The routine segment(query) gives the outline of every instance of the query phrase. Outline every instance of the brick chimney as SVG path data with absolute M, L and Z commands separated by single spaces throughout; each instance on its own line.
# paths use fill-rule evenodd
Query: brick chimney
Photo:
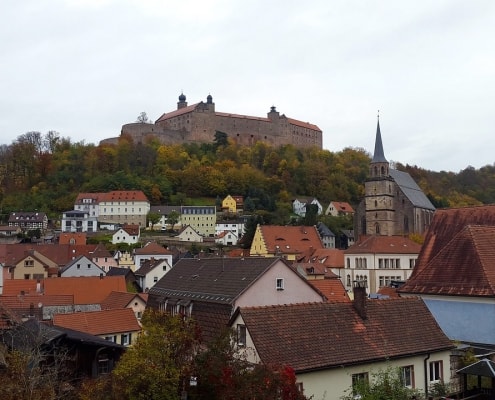
M 353 305 L 355 309 L 358 314 L 363 320 L 367 320 L 367 306 L 366 281 L 353 281 L 353 295 L 354 293 Z

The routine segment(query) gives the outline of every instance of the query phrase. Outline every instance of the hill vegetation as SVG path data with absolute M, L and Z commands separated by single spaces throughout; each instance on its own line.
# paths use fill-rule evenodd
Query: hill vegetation
M 95 145 L 82 142 L 75 143 L 51 130 L 44 135 L 39 132 L 29 132 L 20 136 L 9 145 L 0 145 L 0 205 L 3 220 L 12 211 L 43 211 L 53 218 L 58 218 L 62 212 L 73 209 L 74 200 L 79 192 L 104 192 L 114 190 L 142 190 L 153 205 L 166 204 L 170 205 L 191 204 L 209 200 L 211 205 L 228 194 L 244 196 L 246 210 L 261 214 L 267 223 L 287 223 L 292 209 L 291 202 L 296 197 L 316 197 L 325 208 L 331 200 L 345 201 L 355 206 L 362 198 L 371 155 L 362 148 L 347 148 L 337 152 L 317 149 L 299 149 L 291 145 L 276 148 L 260 142 L 250 147 L 238 146 L 230 142 L 225 134 L 217 132 L 214 142 L 206 144 L 186 143 L 179 145 L 163 145 L 152 139 L 144 143 L 133 143 L 129 137 L 122 136 L 116 145 Z M 434 172 L 413 166 L 396 163 L 395 168 L 409 172 L 437 207 L 449 207 L 495 203 L 495 165 L 484 167 L 478 170 L 468 167 L 458 173 L 448 172 Z

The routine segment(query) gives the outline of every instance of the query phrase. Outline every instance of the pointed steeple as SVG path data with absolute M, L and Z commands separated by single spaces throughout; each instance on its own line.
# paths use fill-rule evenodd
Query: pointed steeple
M 384 155 L 384 153 L 381 135 L 379 120 L 379 114 L 378 116 L 377 127 L 375 143 L 374 155 L 373 156 L 372 163 L 388 163 Z

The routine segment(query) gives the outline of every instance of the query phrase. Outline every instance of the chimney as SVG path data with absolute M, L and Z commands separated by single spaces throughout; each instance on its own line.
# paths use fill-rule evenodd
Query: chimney
M 99 278 L 100 276 L 100 280 L 102 280 L 104 275 L 102 274 L 104 273 L 100 273 Z
M 354 281 L 353 291 L 354 297 L 353 301 L 353 305 L 355 309 L 358 314 L 363 320 L 367 320 L 367 306 L 366 281 Z

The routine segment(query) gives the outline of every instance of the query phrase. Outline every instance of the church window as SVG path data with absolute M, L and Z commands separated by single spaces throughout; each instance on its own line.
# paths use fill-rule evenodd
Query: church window
M 378 170 L 376 166 L 374 168 L 374 174 L 375 176 L 378 175 Z
M 381 174 L 382 176 L 385 175 L 385 169 L 383 165 L 381 168 Z

